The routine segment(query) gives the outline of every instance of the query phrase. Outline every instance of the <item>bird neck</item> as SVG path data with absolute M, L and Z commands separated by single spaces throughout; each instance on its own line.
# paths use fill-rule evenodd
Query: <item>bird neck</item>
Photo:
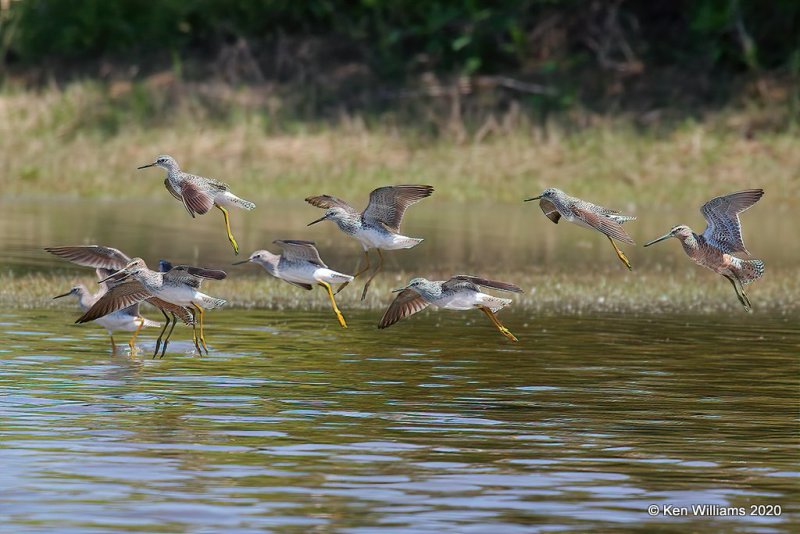
M 334 219 L 334 221 L 339 227 L 343 231 L 347 233 L 353 233 L 361 228 L 362 226 L 361 218 L 356 216 L 351 217 L 349 216 L 340 216 Z
M 87 288 L 83 285 L 79 285 L 77 291 L 76 295 L 78 299 L 80 308 L 83 310 L 88 310 L 92 305 L 94 300 L 92 295 Z
M 679 240 L 680 240 L 685 251 L 688 253 L 696 251 L 699 247 L 699 236 L 693 232 L 688 236 L 684 237 L 678 236 Z

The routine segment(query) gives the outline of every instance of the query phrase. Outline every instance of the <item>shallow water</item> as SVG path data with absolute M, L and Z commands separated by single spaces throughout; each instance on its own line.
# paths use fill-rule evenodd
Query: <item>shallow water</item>
M 710 528 L 767 532 L 799 531 L 798 403 L 800 399 L 800 337 L 795 320 L 767 316 L 535 317 L 519 311 L 500 314 L 521 343 L 506 342 L 480 314 L 424 313 L 384 331 L 375 330 L 375 313 L 348 313 L 349 330 L 339 329 L 330 313 L 225 310 L 209 313 L 210 356 L 192 356 L 188 330 L 180 327 L 164 360 L 151 360 L 154 331 L 142 332 L 140 354 L 110 353 L 103 329 L 70 324 L 75 315 L 61 311 L 4 311 L 0 312 L 0 459 L 0 521 L 9 531 L 110 532 L 253 532 L 265 529 L 358 532 L 532 532 L 544 530 L 617 530 L 641 523 L 683 531 Z M 781 505 L 781 516 L 705 517 L 650 517 L 646 510 L 650 506 L 705 504 L 723 506 Z
M 42 251 L 42 247 L 75 244 L 101 244 L 117 247 L 131 256 L 139 256 L 154 265 L 160 257 L 230 270 L 238 276 L 255 276 L 259 270 L 249 267 L 230 268 L 234 257 L 226 237 L 222 216 L 217 212 L 191 219 L 181 206 L 168 197 L 162 200 L 136 199 L 121 201 L 50 199 L 0 201 L 0 269 L 21 273 L 29 271 L 82 270 Z M 483 203 L 460 204 L 436 201 L 432 198 L 410 208 L 401 230 L 407 235 L 426 238 L 423 244 L 413 249 L 386 253 L 386 271 L 404 270 L 424 276 L 433 273 L 472 273 L 548 271 L 557 272 L 617 272 L 626 271 L 603 236 L 571 224 L 552 224 L 534 203 L 505 204 Z M 316 241 L 322 257 L 332 268 L 351 273 L 362 254 L 359 243 L 343 235 L 333 223 L 327 222 L 310 227 L 305 226 L 321 215 L 321 211 L 299 200 L 278 202 L 258 200 L 258 209 L 250 213 L 237 210 L 232 213 L 232 226 L 243 255 L 264 247 L 277 252 L 273 239 L 307 239 Z M 742 216 L 746 242 L 753 256 L 764 260 L 770 273 L 794 268 L 800 263 L 800 240 L 784 238 L 795 233 L 796 219 L 786 204 L 768 205 L 765 199 Z M 643 212 L 643 208 L 616 206 L 640 218 L 625 225 L 639 245 L 666 233 L 674 224 L 687 223 L 700 232 L 706 227 L 697 207 L 658 206 Z M 666 269 L 699 269 L 688 260 L 675 239 L 649 249 L 621 244 L 638 272 Z

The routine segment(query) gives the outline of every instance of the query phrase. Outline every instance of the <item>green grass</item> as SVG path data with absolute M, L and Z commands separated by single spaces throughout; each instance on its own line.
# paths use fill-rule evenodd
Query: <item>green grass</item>
M 251 91 L 224 87 L 188 87 L 168 77 L 137 84 L 83 82 L 37 92 L 6 89 L 0 96 L 0 138 L 6 155 L 0 171 L 3 197 L 47 195 L 137 197 L 164 195 L 159 171 L 135 169 L 161 153 L 171 153 L 188 171 L 228 181 L 242 197 L 296 198 L 298 189 L 330 192 L 346 198 L 358 198 L 373 187 L 389 183 L 433 183 L 440 199 L 518 201 L 519 197 L 555 185 L 577 195 L 597 194 L 644 199 L 649 202 L 696 200 L 696 190 L 717 192 L 757 186 L 780 191 L 778 202 L 800 198 L 800 158 L 795 131 L 757 131 L 754 138 L 745 135 L 758 122 L 759 110 L 728 110 L 701 123 L 689 121 L 669 129 L 643 131 L 624 121 L 597 120 L 598 125 L 569 133 L 556 122 L 537 127 L 520 117 L 485 137 L 432 136 L 416 130 L 393 127 L 389 118 L 372 118 L 368 124 L 356 116 L 325 124 L 291 123 L 270 112 L 270 103 L 258 100 Z
M 638 273 L 634 276 L 624 272 L 612 275 L 498 273 L 496 278 L 519 284 L 526 293 L 513 296 L 513 308 L 540 313 L 686 313 L 718 313 L 745 314 L 728 282 L 712 274 L 688 269 L 681 273 Z M 304 309 L 329 309 L 329 299 L 321 288 L 308 292 L 271 278 L 261 276 L 230 278 L 220 283 L 210 283 L 204 286 L 209 294 L 229 300 L 228 308 Z M 53 301 L 51 297 L 66 292 L 78 280 L 90 288 L 96 287 L 94 279 L 88 276 L 80 279 L 65 275 L 31 275 L 15 276 L 4 274 L 0 276 L 0 308 L 33 308 L 56 307 L 73 310 L 77 318 L 77 302 L 69 299 Z M 793 270 L 773 271 L 747 288 L 756 313 L 794 314 L 800 311 L 800 281 Z M 365 301 L 359 301 L 362 283 L 355 282 L 336 297 L 344 313 L 349 309 L 384 310 L 392 299 L 391 289 L 404 285 L 412 276 L 405 273 L 386 273 L 375 281 Z

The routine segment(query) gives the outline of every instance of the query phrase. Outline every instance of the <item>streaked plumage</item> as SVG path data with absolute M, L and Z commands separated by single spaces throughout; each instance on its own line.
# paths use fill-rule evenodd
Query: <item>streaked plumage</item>
M 113 273 L 125 267 L 131 260 L 126 254 L 117 249 L 111 247 L 95 245 L 80 245 L 74 246 L 45 247 L 45 250 L 55 255 L 78 265 L 99 269 L 108 270 L 107 276 L 113 275 Z M 145 301 L 159 309 L 165 317 L 166 322 L 157 340 L 155 353 L 157 353 L 162 343 L 162 339 L 172 320 L 172 326 L 167 337 L 163 342 L 164 351 L 178 318 L 188 325 L 192 325 L 194 321 L 191 311 L 185 307 L 176 305 L 156 297 L 149 297 Z M 103 295 L 97 294 L 98 298 Z
M 370 193 L 369 203 L 364 211 L 360 212 L 346 202 L 330 195 L 313 196 L 305 199 L 309 204 L 326 210 L 325 215 L 309 224 L 309 226 L 325 220 L 333 220 L 342 231 L 358 240 L 361 244 L 366 258 L 366 265 L 364 269 L 357 268 L 354 278 L 369 270 L 369 258 L 368 251 L 373 248 L 378 250 L 379 263 L 365 284 L 361 299 L 364 300 L 369 286 L 377 273 L 382 269 L 383 261 L 381 250 L 391 250 L 411 248 L 420 243 L 422 239 L 408 237 L 400 234 L 400 226 L 405 212 L 408 207 L 432 194 L 434 190 L 430 185 L 397 185 L 378 188 Z M 347 283 L 338 289 L 343 289 Z
M 547 188 L 541 195 L 524 200 L 527 201 L 540 200 L 540 207 L 545 215 L 556 225 L 562 217 L 568 221 L 583 227 L 596 230 L 607 236 L 621 261 L 630 269 L 632 268 L 626 256 L 616 245 L 612 240 L 617 240 L 628 244 L 635 245 L 634 241 L 624 229 L 621 224 L 636 219 L 632 216 L 623 215 L 618 212 L 569 195 L 556 188 Z
M 159 323 L 146 318 L 139 313 L 139 303 L 133 305 L 100 318 L 96 321 L 98 325 L 106 329 L 111 339 L 113 351 L 116 346 L 113 336 L 114 331 L 120 331 L 135 332 L 128 344 L 133 352 L 135 340 L 142 327 L 159 327 Z M 69 296 L 77 297 L 79 306 L 84 313 L 108 291 L 109 284 L 113 285 L 113 281 L 99 283 L 99 290 L 93 294 L 82 284 L 77 284 L 68 292 L 52 298 L 57 299 Z M 113 270 L 97 268 L 96 272 L 99 280 L 103 280 L 114 274 Z
M 198 214 L 206 214 L 214 205 L 223 212 L 229 240 L 234 248 L 234 252 L 238 255 L 238 245 L 231 232 L 227 207 L 236 207 L 248 210 L 253 210 L 256 204 L 238 197 L 232 193 L 228 184 L 211 178 L 207 178 L 183 172 L 175 159 L 168 155 L 160 155 L 153 163 L 137 167 L 141 169 L 156 166 L 164 168 L 167 172 L 164 184 L 169 193 L 183 204 L 186 210 L 193 218 Z
M 314 284 L 319 285 L 327 290 L 334 311 L 341 326 L 347 328 L 346 322 L 337 305 L 331 288 L 331 284 L 350 282 L 354 277 L 329 269 L 321 259 L 314 243 L 310 241 L 294 240 L 277 240 L 272 242 L 282 248 L 282 253 L 277 255 L 265 250 L 258 250 L 252 253 L 247 261 L 233 263 L 236 265 L 251 262 L 262 266 L 270 275 L 307 290 L 312 290 Z
M 506 292 L 522 293 L 522 289 L 513 284 L 467 275 L 456 275 L 445 281 L 431 281 L 424 278 L 413 278 L 406 287 L 396 290 L 399 294 L 390 305 L 379 323 L 378 328 L 383 329 L 424 309 L 429 305 L 446 309 L 459 310 L 479 309 L 485 313 L 502 334 L 512 341 L 517 341 L 516 337 L 498 321 L 495 315 L 499 310 L 511 304 L 512 300 L 493 296 L 482 292 L 481 287 L 485 287 Z
M 199 315 L 199 339 L 195 334 L 192 338 L 199 353 L 201 351 L 199 341 L 208 353 L 204 338 L 204 327 L 203 322 L 205 309 L 214 309 L 225 304 L 224 300 L 208 296 L 198 290 L 203 279 L 223 280 L 227 275 L 224 271 L 206 269 L 184 265 L 174 266 L 166 273 L 149 270 L 142 258 L 135 258 L 115 275 L 119 281 L 128 280 L 112 288 L 91 307 L 77 322 L 86 322 L 154 296 L 162 300 L 190 310 L 196 310 Z M 192 324 L 196 331 L 197 320 Z
M 666 234 L 644 245 L 646 247 L 671 237 L 676 237 L 681 241 L 684 251 L 694 262 L 723 276 L 732 284 L 739 300 L 747 312 L 751 310 L 751 303 L 744 291 L 744 286 L 760 278 L 764 272 L 764 264 L 762 260 L 744 260 L 731 255 L 735 253 L 749 254 L 744 244 L 739 214 L 753 206 L 764 194 L 763 189 L 749 189 L 713 198 L 701 207 L 701 212 L 707 222 L 707 227 L 701 235 L 696 234 L 686 225 L 675 226 Z

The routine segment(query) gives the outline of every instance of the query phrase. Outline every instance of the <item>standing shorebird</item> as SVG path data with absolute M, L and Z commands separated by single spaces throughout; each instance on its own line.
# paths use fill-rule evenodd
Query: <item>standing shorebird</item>
M 78 265 L 96 268 L 98 275 L 103 271 L 103 278 L 111 282 L 118 282 L 114 274 L 131 262 L 131 258 L 119 250 L 111 247 L 93 245 L 83 246 L 74 246 L 46 247 L 44 250 Z M 152 297 L 145 300 L 161 311 L 166 321 L 156 343 L 154 357 L 158 352 L 163 340 L 162 358 L 170 337 L 179 318 L 187 325 L 193 324 L 193 317 L 189 309 L 163 300 L 156 297 Z M 106 282 L 101 282 L 101 287 L 106 289 L 95 295 L 95 302 L 101 298 L 109 289 Z M 172 319 L 171 327 L 165 339 L 164 336 L 170 323 Z M 135 341 L 135 334 L 131 341 Z M 103 323 L 98 319 L 99 324 Z
M 265 250 L 257 250 L 250 255 L 249 259 L 234 263 L 236 265 L 252 262 L 262 266 L 270 275 L 307 290 L 312 290 L 314 283 L 326 289 L 334 311 L 341 327 L 347 328 L 345 320 L 335 301 L 331 285 L 337 283 L 347 283 L 353 280 L 352 276 L 344 274 L 331 270 L 321 259 L 314 243 L 310 241 L 294 240 L 276 240 L 272 242 L 283 249 L 281 254 L 277 255 Z
M 360 270 L 360 261 L 352 278 L 356 278 L 370 269 L 368 250 L 372 248 L 378 249 L 379 263 L 368 279 L 362 292 L 361 300 L 365 299 L 370 284 L 383 265 L 382 250 L 408 249 L 418 245 L 423 239 L 400 235 L 399 230 L 403 215 L 408 207 L 433 193 L 433 187 L 428 185 L 398 185 L 378 188 L 371 192 L 369 202 L 365 210 L 361 213 L 344 201 L 329 195 L 309 197 L 304 200 L 314 206 L 325 209 L 325 215 L 309 224 L 308 226 L 327 220 L 333 220 L 342 231 L 358 240 L 363 247 L 366 266 Z M 336 292 L 340 291 L 350 282 L 345 282 Z
M 91 321 L 137 302 L 155 297 L 178 306 L 189 308 L 193 316 L 193 341 L 198 352 L 202 354 L 201 344 L 208 355 L 208 350 L 204 337 L 204 317 L 205 309 L 213 309 L 225 305 L 225 300 L 211 297 L 199 291 L 202 279 L 222 280 L 228 275 L 223 271 L 206 269 L 182 265 L 173 267 L 167 272 L 159 272 L 150 270 L 141 258 L 135 258 L 113 276 L 117 281 L 132 280 L 114 286 L 102 297 L 76 322 L 81 323 Z M 199 336 L 196 334 L 199 315 Z
M 593 229 L 601 232 L 608 238 L 620 260 L 632 271 L 632 267 L 626 256 L 615 243 L 614 239 L 628 244 L 635 245 L 634 241 L 621 226 L 625 222 L 637 219 L 632 216 L 622 215 L 618 212 L 571 196 L 556 188 L 547 188 L 541 195 L 524 200 L 526 201 L 540 200 L 540 207 L 546 216 L 553 222 L 557 224 L 562 216 L 568 221 L 583 227 Z
M 168 155 L 161 155 L 152 163 L 137 168 L 142 169 L 157 166 L 167 170 L 167 175 L 164 182 L 165 186 L 172 196 L 181 201 L 187 211 L 193 218 L 198 214 L 205 214 L 213 207 L 217 208 L 223 213 L 228 237 L 236 255 L 239 253 L 238 245 L 231 231 L 230 225 L 229 214 L 226 207 L 237 207 L 252 211 L 255 207 L 255 203 L 242 199 L 230 192 L 230 187 L 226 184 L 217 180 L 189 174 L 181 171 L 175 159 Z
M 506 337 L 514 342 L 519 341 L 507 328 L 500 323 L 495 313 L 512 303 L 511 299 L 499 298 L 482 292 L 480 287 L 485 287 L 508 292 L 522 293 L 522 289 L 512 284 L 466 275 L 456 275 L 445 281 L 430 281 L 424 278 L 413 278 L 406 287 L 393 290 L 400 293 L 391 304 L 379 323 L 378 328 L 383 329 L 432 305 L 446 309 L 460 310 L 479 309 L 486 314 L 496 328 Z
M 695 234 L 689 226 L 681 225 L 675 226 L 666 234 L 643 245 L 646 247 L 672 237 L 679 239 L 685 252 L 694 262 L 723 276 L 731 283 L 739 300 L 747 312 L 751 310 L 751 303 L 744 291 L 744 286 L 760 278 L 764 272 L 764 263 L 761 259 L 743 260 L 732 255 L 738 252 L 750 255 L 744 245 L 739 214 L 748 209 L 764 195 L 763 189 L 749 189 L 711 199 L 701 207 L 701 212 L 708 225 L 701 235 Z
M 146 318 L 139 313 L 139 303 L 97 319 L 96 323 L 106 329 L 111 339 L 112 352 L 116 352 L 116 345 L 113 335 L 114 331 L 121 331 L 134 332 L 128 344 L 133 355 L 135 349 L 135 340 L 143 327 L 157 327 L 161 325 L 157 322 Z M 81 310 L 85 312 L 108 291 L 108 281 L 100 283 L 100 290 L 93 294 L 82 284 L 77 284 L 68 292 L 52 298 L 56 299 L 71 296 L 77 297 Z M 96 272 L 99 280 L 104 280 L 112 276 L 115 271 L 97 268 Z

